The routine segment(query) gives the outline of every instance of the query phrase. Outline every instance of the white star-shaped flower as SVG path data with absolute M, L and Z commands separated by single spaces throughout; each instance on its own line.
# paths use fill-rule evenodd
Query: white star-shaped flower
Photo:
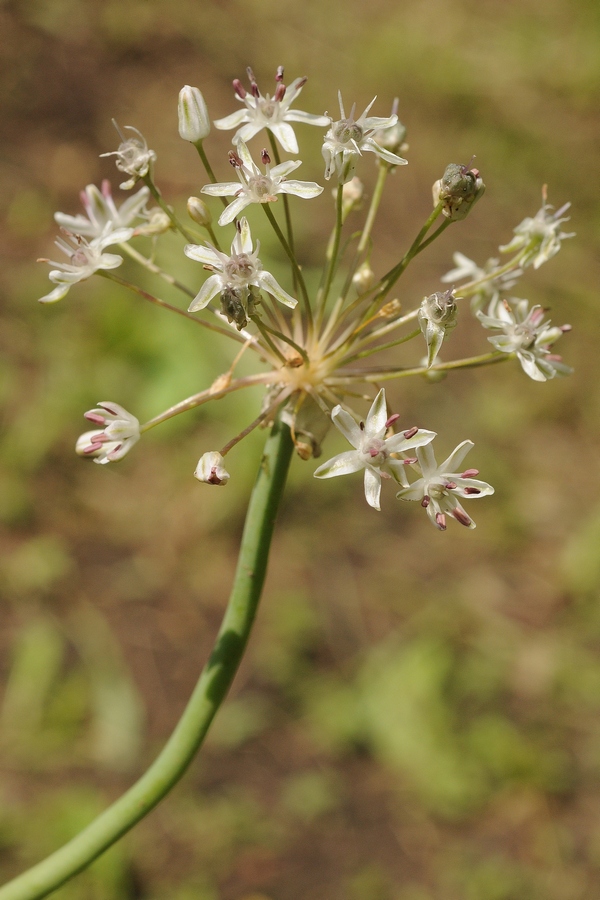
M 236 233 L 231 246 L 231 252 L 229 256 L 215 248 L 207 242 L 206 246 L 191 244 L 186 246 L 183 251 L 191 259 L 203 263 L 204 267 L 215 272 L 207 280 L 189 307 L 189 312 L 195 312 L 204 308 L 214 296 L 225 291 L 229 288 L 243 296 L 248 294 L 249 288 L 253 287 L 265 291 L 290 308 L 296 307 L 297 301 L 283 290 L 272 274 L 264 270 L 258 255 L 261 246 L 259 241 L 254 249 L 249 225 L 245 217 L 239 221 Z
M 88 278 L 97 271 L 102 269 L 106 270 L 118 267 L 123 261 L 122 256 L 102 252 L 107 245 L 128 241 L 132 230 L 128 228 L 113 230 L 111 224 L 107 223 L 103 234 L 89 242 L 85 238 L 65 231 L 66 240 L 59 238 L 55 243 L 58 248 L 70 258 L 68 263 L 51 261 L 46 259 L 38 260 L 57 267 L 49 273 L 49 279 L 58 286 L 38 302 L 49 303 L 56 302 L 65 296 L 73 284 Z
M 131 448 L 140 438 L 139 420 L 115 402 L 99 402 L 98 407 L 85 413 L 84 417 L 94 424 L 102 426 L 100 429 L 87 432 L 81 435 L 76 444 L 76 451 L 79 455 L 93 457 L 94 462 L 103 465 L 120 459 L 128 453 Z
M 484 328 L 501 330 L 503 334 L 496 335 L 487 339 L 498 350 L 505 353 L 515 353 L 525 373 L 535 381 L 545 381 L 559 375 L 567 375 L 572 373 L 573 369 L 563 363 L 561 357 L 551 353 L 551 346 L 562 334 L 571 330 L 571 326 L 567 325 L 550 327 L 550 320 L 544 320 L 546 312 L 541 306 L 536 305 L 529 309 L 529 301 L 512 297 L 509 302 L 505 300 L 496 305 L 494 316 L 476 313 Z
M 475 528 L 475 523 L 463 508 L 458 498 L 466 498 L 473 499 L 493 494 L 495 489 L 487 483 L 477 480 L 478 470 L 471 469 L 458 473 L 464 458 L 474 445 L 472 441 L 466 440 L 457 446 L 447 459 L 438 466 L 431 444 L 417 448 L 417 462 L 414 467 L 421 473 L 421 478 L 397 494 L 397 498 L 409 501 L 420 501 L 433 524 L 440 530 L 446 530 L 446 516 L 450 515 L 466 527 Z
M 436 433 L 416 428 L 386 437 L 388 429 L 398 416 L 387 417 L 385 390 L 381 389 L 375 399 L 364 422 L 358 425 L 352 416 L 339 405 L 334 408 L 331 415 L 333 423 L 355 449 L 339 454 L 317 468 L 313 476 L 319 478 L 328 478 L 352 473 L 365 469 L 364 482 L 366 501 L 375 509 L 380 510 L 381 479 L 393 477 L 402 484 L 407 484 L 404 466 L 414 463 L 413 459 L 402 459 L 398 455 L 433 441 Z
M 459 251 L 453 254 L 454 267 L 441 278 L 442 282 L 454 284 L 465 279 L 471 282 L 481 282 L 476 291 L 471 294 L 471 310 L 476 311 L 488 304 L 488 311 L 493 310 L 500 297 L 500 295 L 514 286 L 524 271 L 519 267 L 494 277 L 493 273 L 500 268 L 498 258 L 489 258 L 482 268 Z
M 265 166 L 265 173 L 255 164 L 244 141 L 238 141 L 237 152 L 230 151 L 230 162 L 235 169 L 239 182 L 220 183 L 205 185 L 200 192 L 213 196 L 236 196 L 234 200 L 225 208 L 218 221 L 219 226 L 230 223 L 248 206 L 254 203 L 267 203 L 276 201 L 279 193 L 292 194 L 306 199 L 315 197 L 322 193 L 323 188 L 313 182 L 304 182 L 287 179 L 287 175 L 301 165 L 301 160 L 283 162 L 271 168 L 269 153 L 265 150 L 261 151 L 262 161 Z
M 216 128 L 224 130 L 239 128 L 233 139 L 234 145 L 239 140 L 247 142 L 265 128 L 269 129 L 286 152 L 298 153 L 298 144 L 293 128 L 289 123 L 294 122 L 324 127 L 330 124 L 329 117 L 316 115 L 297 110 L 290 110 L 290 106 L 298 96 L 307 80 L 305 77 L 295 79 L 287 88 L 283 83 L 283 68 L 279 67 L 277 75 L 277 86 L 273 97 L 261 94 L 251 69 L 247 69 L 252 90 L 248 93 L 237 78 L 233 83 L 236 96 L 246 108 L 214 122 Z
M 116 151 L 100 154 L 101 157 L 116 156 L 116 165 L 119 170 L 131 176 L 128 180 L 120 185 L 121 189 L 128 190 L 132 188 L 138 180 L 148 174 L 152 164 L 156 159 L 156 153 L 150 149 L 142 133 L 133 126 L 125 126 L 126 130 L 133 132 L 134 136 L 127 139 L 114 119 L 113 123 L 121 139 L 121 143 Z
M 549 212 L 554 208 L 546 203 L 544 193 L 544 203 L 534 217 L 526 217 L 514 230 L 515 237 L 506 245 L 500 247 L 501 252 L 507 253 L 521 250 L 525 251 L 520 264 L 525 267 L 532 264 L 535 270 L 559 252 L 562 239 L 573 237 L 575 233 L 566 233 L 561 231 L 560 227 L 563 222 L 569 221 L 569 217 L 562 216 L 569 208 L 571 204 L 567 203 L 553 213 Z
M 93 184 L 87 185 L 80 195 L 86 215 L 71 216 L 60 212 L 55 213 L 54 217 L 59 226 L 73 233 L 90 238 L 98 238 L 109 233 L 107 226 L 112 230 L 121 233 L 120 229 L 130 229 L 129 237 L 133 236 L 134 230 L 131 226 L 135 219 L 142 217 L 145 206 L 150 194 L 148 187 L 144 186 L 136 193 L 127 198 L 118 209 L 111 194 L 111 186 L 109 180 L 104 180 L 100 190 Z M 121 236 L 120 241 L 124 240 Z
M 341 119 L 335 123 L 329 116 L 331 126 L 325 136 L 322 152 L 326 165 L 324 176 L 328 181 L 336 170 L 339 183 L 343 184 L 351 180 L 354 175 L 357 158 L 365 151 L 374 152 L 383 160 L 394 165 L 406 165 L 407 161 L 386 149 L 372 137 L 376 133 L 396 125 L 398 118 L 395 114 L 389 117 L 368 117 L 368 113 L 377 98 L 374 98 L 358 119 L 354 120 L 355 105 L 353 105 L 348 118 L 345 114 L 341 93 L 338 93 Z

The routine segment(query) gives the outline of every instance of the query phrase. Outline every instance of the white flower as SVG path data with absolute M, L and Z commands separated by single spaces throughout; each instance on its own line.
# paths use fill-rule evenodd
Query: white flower
M 210 121 L 205 101 L 199 89 L 185 84 L 179 93 L 178 110 L 179 131 L 180 137 L 184 140 L 195 143 L 206 138 L 210 132 Z
M 414 463 L 413 459 L 397 459 L 396 455 L 428 443 L 435 437 L 436 433 L 416 428 L 386 437 L 387 429 L 399 416 L 387 417 L 385 391 L 381 389 L 373 402 L 365 422 L 358 425 L 350 414 L 337 405 L 331 415 L 333 423 L 355 449 L 339 454 L 317 468 L 313 476 L 319 478 L 328 478 L 365 470 L 364 481 L 366 499 L 371 507 L 380 510 L 381 479 L 393 477 L 402 484 L 408 484 L 404 470 L 405 466 Z
M 491 314 L 502 293 L 510 289 L 517 282 L 523 271 L 520 267 L 494 277 L 493 273 L 499 268 L 499 259 L 491 258 L 481 267 L 461 253 L 457 252 L 452 255 L 456 267 L 445 274 L 440 281 L 447 283 L 454 283 L 466 279 L 470 282 L 481 282 L 471 295 L 471 307 L 474 312 L 487 304 L 489 308 L 487 313 Z
M 422 477 L 411 485 L 397 494 L 397 498 L 409 501 L 420 501 L 432 522 L 440 530 L 446 530 L 446 514 L 450 515 L 462 524 L 470 528 L 476 528 L 475 523 L 464 510 L 458 498 L 468 498 L 473 499 L 493 494 L 495 489 L 490 485 L 475 478 L 479 470 L 470 469 L 458 474 L 463 459 L 474 445 L 472 441 L 467 440 L 459 444 L 446 460 L 438 466 L 431 444 L 416 449 L 418 464 L 414 467 L 419 470 Z
M 564 333 L 570 331 L 571 326 L 551 327 L 549 320 L 543 321 L 546 311 L 537 304 L 529 310 L 529 301 L 512 297 L 510 303 L 505 300 L 496 306 L 495 316 L 484 315 L 480 312 L 476 314 L 485 328 L 502 330 L 503 334 L 487 338 L 496 349 L 505 353 L 516 353 L 524 372 L 535 381 L 545 381 L 559 375 L 569 375 L 573 370 L 562 362 L 561 357 L 551 353 L 551 345 Z
M 105 247 L 111 244 L 123 242 L 130 238 L 131 229 L 122 229 L 112 230 L 112 226 L 108 222 L 105 233 L 89 242 L 81 236 L 65 232 L 66 239 L 59 238 L 55 243 L 57 247 L 69 257 L 69 263 L 57 262 L 45 259 L 38 260 L 57 267 L 49 273 L 50 280 L 58 286 L 48 294 L 38 300 L 47 303 L 55 302 L 63 298 L 73 284 L 86 279 L 100 269 L 112 269 L 118 267 L 123 261 L 121 256 L 102 252 Z
M 563 222 L 569 221 L 569 217 L 564 217 L 563 213 L 567 211 L 571 204 L 567 203 L 554 213 L 549 212 L 554 208 L 545 202 L 545 195 L 544 202 L 541 208 L 533 218 L 529 217 L 525 218 L 514 230 L 515 237 L 506 245 L 500 247 L 501 252 L 505 253 L 524 250 L 524 254 L 520 262 L 522 266 L 532 265 L 536 269 L 558 253 L 563 239 L 573 237 L 575 233 L 567 233 L 560 231 L 560 227 Z
M 229 256 L 213 247 L 207 242 L 206 246 L 190 244 L 184 248 L 185 254 L 191 259 L 203 263 L 204 267 L 215 272 L 207 280 L 189 307 L 189 313 L 204 309 L 213 297 L 229 288 L 246 298 L 250 287 L 265 291 L 290 308 L 296 307 L 297 301 L 283 290 L 272 274 L 264 270 L 258 256 L 260 245 L 258 240 L 254 251 L 249 223 L 245 217 L 239 221 Z
M 354 120 L 355 104 L 351 109 L 349 117 L 345 115 L 341 94 L 338 93 L 341 119 L 335 123 L 329 116 L 331 126 L 325 136 L 322 152 L 326 164 L 324 177 L 329 181 L 335 169 L 339 183 L 344 184 L 352 179 L 358 157 L 365 151 L 375 152 L 382 160 L 394 165 L 406 165 L 407 161 L 381 146 L 373 137 L 376 132 L 395 126 L 398 120 L 396 115 L 384 118 L 367 116 L 376 98 L 371 101 L 358 120 Z
M 104 180 L 100 190 L 93 184 L 87 186 L 80 196 L 86 215 L 71 216 L 60 212 L 55 213 L 54 218 L 61 227 L 76 234 L 91 238 L 98 238 L 108 233 L 107 224 L 114 231 L 127 228 L 130 232 L 129 237 L 134 234 L 134 230 L 131 226 L 135 219 L 143 216 L 145 206 L 150 194 L 148 187 L 144 186 L 136 193 L 124 201 L 118 209 L 111 194 L 111 186 L 109 180 Z M 130 239 L 120 237 L 120 242 Z
M 437 292 L 423 299 L 418 312 L 418 319 L 421 330 L 425 338 L 428 350 L 427 364 L 430 368 L 435 361 L 447 333 L 451 331 L 457 324 L 457 313 L 456 300 L 453 289 L 443 292 Z
M 93 457 L 95 463 L 104 464 L 121 459 L 140 438 L 139 421 L 122 407 L 114 402 L 100 402 L 96 408 L 85 413 L 84 417 L 93 424 L 102 425 L 101 429 L 87 432 L 81 435 L 76 444 L 76 452 L 80 455 Z
M 301 160 L 285 162 L 270 168 L 270 156 L 266 150 L 262 150 L 262 160 L 265 167 L 264 175 L 254 162 L 246 144 L 241 140 L 237 144 L 237 152 L 229 151 L 230 162 L 235 169 L 241 186 L 235 182 L 211 184 L 204 186 L 200 191 L 211 196 L 236 196 L 235 200 L 227 206 L 218 221 L 219 226 L 230 223 L 251 203 L 267 203 L 276 201 L 279 193 L 291 194 L 305 198 L 312 198 L 318 196 L 324 188 L 313 182 L 304 182 L 287 179 L 287 175 L 301 165 Z
M 101 157 L 116 156 L 116 165 L 119 170 L 131 176 L 129 180 L 120 185 L 121 189 L 126 190 L 131 189 L 139 179 L 148 174 L 151 165 L 156 159 L 156 153 L 148 148 L 147 142 L 139 130 L 131 126 L 125 126 L 126 130 L 133 132 L 137 137 L 126 138 L 117 123 L 113 120 L 114 125 L 121 138 L 121 143 L 116 151 L 108 152 L 100 155 Z
M 204 454 L 200 459 L 194 473 L 194 477 L 201 482 L 216 485 L 225 485 L 231 476 L 223 465 L 223 458 L 221 454 L 215 451 L 211 451 Z
M 251 85 L 251 93 L 247 92 L 238 79 L 234 80 L 233 85 L 237 99 L 244 103 L 245 108 L 214 122 L 216 128 L 224 130 L 239 128 L 233 138 L 234 145 L 239 140 L 247 142 L 264 128 L 270 130 L 286 152 L 298 153 L 298 145 L 293 128 L 289 123 L 297 122 L 326 128 L 330 122 L 329 117 L 311 114 L 297 110 L 289 110 L 290 106 L 299 94 L 308 78 L 304 77 L 295 79 L 287 88 L 283 83 L 283 68 L 279 67 L 277 74 L 277 87 L 272 99 L 268 93 L 265 97 L 260 93 L 251 69 L 247 70 Z

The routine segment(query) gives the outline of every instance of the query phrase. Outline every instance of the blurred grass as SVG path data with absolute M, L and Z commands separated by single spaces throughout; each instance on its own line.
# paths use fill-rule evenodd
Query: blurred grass
M 180 205 L 204 183 L 194 155 L 176 134 L 176 95 L 183 82 L 201 86 L 215 118 L 232 110 L 231 80 L 251 64 L 262 84 L 284 62 L 288 76 L 309 75 L 300 106 L 311 111 L 335 110 L 337 89 L 362 109 L 376 92 L 382 115 L 398 94 L 401 119 L 409 126 L 410 165 L 393 177 L 377 229 L 376 268 L 392 264 L 430 208 L 430 186 L 449 162 L 476 159 L 489 189 L 473 215 L 409 268 L 401 295 L 408 304 L 436 287 L 456 248 L 482 262 L 508 239 L 515 224 L 538 209 L 543 182 L 556 206 L 570 199 L 576 239 L 518 290 L 576 327 L 561 349 L 577 373 L 566 381 L 534 385 L 516 367 L 456 374 L 438 386 L 409 382 L 390 390 L 394 409 L 438 432 L 448 450 L 467 436 L 477 442 L 472 461 L 498 489 L 477 511 L 478 531 L 437 534 L 417 511 L 388 499 L 380 516 L 366 509 L 356 480 L 316 484 L 311 465 L 295 461 L 252 650 L 203 754 L 170 799 L 117 848 L 56 894 L 57 898 L 230 900 L 596 900 L 600 892 L 600 686 L 599 447 L 597 170 L 600 9 L 592 0 L 492 4 L 489 0 L 347 3 L 341 9 L 315 2 L 115 2 L 24 0 L 0 5 L 2 35 L 0 202 L 2 254 L 0 351 L 0 564 L 3 697 L 0 709 L 0 870 L 7 877 L 54 848 L 122 791 L 150 760 L 177 718 L 209 649 L 224 603 L 262 435 L 250 437 L 231 457 L 234 478 L 226 492 L 205 490 L 190 477 L 199 455 L 235 433 L 260 394 L 234 397 L 166 424 L 116 468 L 87 465 L 71 452 L 86 408 L 111 398 L 145 417 L 210 383 L 228 362 L 229 347 L 93 278 L 51 309 L 35 304 L 47 287 L 47 270 L 33 261 L 50 253 L 55 208 L 74 213 L 82 186 L 116 174 L 98 155 L 115 145 L 110 118 L 140 127 L 158 153 L 157 178 L 168 199 Z M 328 226 L 328 191 L 316 207 L 299 211 L 298 244 L 309 271 Z M 322 181 L 318 133 L 304 129 L 302 178 Z M 456 354 L 481 348 L 481 334 L 463 324 L 448 346 Z M 193 283 L 197 276 L 174 238 L 159 252 Z M 230 134 L 217 133 L 210 154 L 220 173 Z M 370 158 L 360 174 L 373 183 Z

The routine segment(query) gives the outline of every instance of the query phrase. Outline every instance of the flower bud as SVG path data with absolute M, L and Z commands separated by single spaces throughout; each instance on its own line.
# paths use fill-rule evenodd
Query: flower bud
M 203 200 L 194 196 L 188 197 L 187 208 L 190 218 L 200 226 L 205 227 L 211 224 L 212 220 L 212 215 L 208 207 Z
M 477 169 L 472 169 L 468 166 L 457 164 L 449 164 L 446 169 L 442 178 L 435 182 L 432 189 L 434 206 L 441 202 L 443 203 L 442 211 L 445 216 L 453 221 L 458 221 L 465 218 L 474 204 L 484 194 L 485 186 Z
M 342 219 L 345 220 L 350 212 L 359 209 L 361 205 L 364 191 L 364 185 L 358 177 L 354 176 L 351 180 L 347 182 L 343 185 L 342 196 Z M 332 191 L 334 198 L 337 196 L 337 188 Z
M 370 289 L 375 282 L 375 275 L 368 262 L 366 260 L 358 269 L 355 273 L 352 279 L 352 282 L 359 294 L 361 294 Z
M 194 477 L 201 482 L 213 485 L 225 485 L 231 476 L 224 467 L 222 454 L 213 450 L 204 454 L 200 459 L 194 473 Z
M 178 112 L 179 122 L 179 132 L 182 139 L 194 143 L 201 141 L 209 135 L 211 128 L 207 108 L 202 94 L 197 88 L 186 85 L 181 90 L 179 94 Z

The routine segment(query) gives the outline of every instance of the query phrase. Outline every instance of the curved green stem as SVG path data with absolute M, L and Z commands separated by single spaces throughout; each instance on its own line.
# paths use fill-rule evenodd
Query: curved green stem
M 265 577 L 272 533 L 291 458 L 293 446 L 289 428 L 277 420 L 267 441 L 248 509 L 231 596 L 212 652 L 186 708 L 162 752 L 142 777 L 118 800 L 62 848 L 0 889 L 0 900 L 37 900 L 46 896 L 88 865 L 127 832 L 161 800 L 181 778 L 201 745 L 214 716 L 227 694 L 245 649 L 256 612 Z
M 163 199 L 158 189 L 154 183 L 150 174 L 148 174 L 142 179 L 150 191 L 153 197 L 158 204 L 168 216 L 174 228 L 182 234 L 188 242 L 195 244 L 198 243 L 196 236 L 186 228 L 180 221 L 171 208 Z

